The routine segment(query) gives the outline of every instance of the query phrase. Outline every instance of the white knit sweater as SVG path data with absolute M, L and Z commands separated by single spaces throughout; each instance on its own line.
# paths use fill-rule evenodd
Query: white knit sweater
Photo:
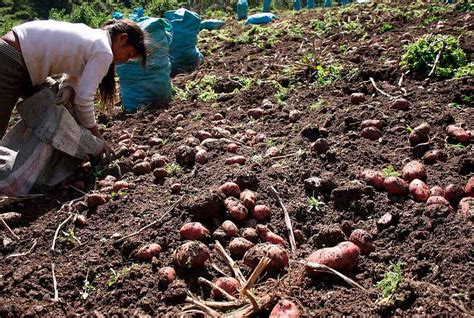
M 84 127 L 91 128 L 96 125 L 94 111 L 94 99 L 98 86 L 106 74 L 113 59 L 110 36 L 107 30 L 93 29 L 83 24 L 77 24 L 48 20 L 46 21 L 33 21 L 16 26 L 13 30 L 18 36 L 23 56 L 33 84 L 38 85 L 44 82 L 48 76 L 60 74 L 67 74 L 68 78 L 63 85 L 71 85 L 75 90 L 76 94 L 74 102 L 76 114 L 80 122 Z

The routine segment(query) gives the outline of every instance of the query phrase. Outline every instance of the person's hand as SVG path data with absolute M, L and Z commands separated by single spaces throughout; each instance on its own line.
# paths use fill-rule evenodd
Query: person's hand
M 56 95 L 56 101 L 55 101 L 57 105 L 65 105 L 72 102 L 75 95 L 75 92 L 73 88 L 69 86 L 66 86 L 59 89 Z
M 101 156 L 101 163 L 105 164 L 110 162 L 111 161 L 114 154 L 114 151 L 107 142 L 108 141 L 103 140 L 104 142 L 104 147 Z

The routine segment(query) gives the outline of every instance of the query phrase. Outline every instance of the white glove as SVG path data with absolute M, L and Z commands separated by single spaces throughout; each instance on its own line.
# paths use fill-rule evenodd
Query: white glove
M 59 105 L 65 105 L 71 103 L 72 103 L 73 100 L 75 95 L 75 92 L 73 88 L 69 86 L 66 86 L 59 89 L 56 95 L 56 104 Z

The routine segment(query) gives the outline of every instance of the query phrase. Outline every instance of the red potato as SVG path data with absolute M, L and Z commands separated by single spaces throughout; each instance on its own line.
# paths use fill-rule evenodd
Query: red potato
M 361 254 L 370 254 L 374 249 L 373 242 L 373 238 L 371 234 L 364 230 L 360 229 L 355 229 L 351 234 L 348 240 L 358 246 L 361 252 Z
M 464 216 L 469 218 L 473 218 L 474 216 L 474 198 L 470 197 L 466 197 L 461 200 L 458 206 L 458 210 L 460 214 Z
M 240 188 L 236 183 L 232 182 L 227 182 L 225 183 L 219 187 L 219 190 L 223 192 L 226 197 L 230 197 L 231 196 L 236 198 L 240 198 L 240 194 L 241 192 Z
M 261 108 L 255 108 L 248 110 L 247 114 L 251 117 L 255 119 L 257 119 L 261 117 L 265 114 L 265 111 Z
M 20 213 L 12 212 L 8 212 L 0 214 L 0 219 L 3 219 L 7 225 L 12 226 L 14 226 L 20 223 L 22 216 Z
M 85 215 L 79 214 L 75 220 L 75 224 L 79 227 L 83 227 L 87 225 L 87 219 Z
M 427 164 L 433 164 L 437 162 L 438 161 L 446 162 L 447 158 L 447 154 L 443 151 L 438 149 L 434 149 L 427 152 L 423 155 L 423 161 Z
M 234 143 L 229 143 L 227 147 L 227 151 L 230 153 L 237 153 L 237 151 L 239 147 L 238 145 Z
M 173 267 L 171 267 L 167 266 L 169 267 L 164 267 L 159 269 L 157 273 L 158 283 L 161 285 L 167 286 L 171 284 L 175 279 L 176 277 L 176 273 Z
M 423 142 L 427 142 L 429 139 L 430 127 L 428 123 L 421 123 L 423 124 L 419 125 L 413 129 L 409 136 L 409 140 L 411 145 L 414 146 L 418 144 Z
M 374 127 L 365 127 L 367 128 L 363 128 L 361 132 L 361 136 L 370 140 L 374 141 L 382 137 L 382 133 L 378 128 Z
M 225 234 L 230 237 L 234 237 L 237 236 L 238 232 L 238 227 L 232 222 L 233 221 L 227 220 L 222 223 L 221 227 Z
M 256 230 L 259 236 L 262 241 L 274 244 L 278 244 L 284 246 L 285 246 L 285 240 L 280 236 L 271 231 L 267 226 L 260 224 L 256 226 Z
M 160 138 L 156 137 L 150 137 L 148 140 L 148 144 L 151 146 L 155 146 L 164 144 L 164 140 Z
M 156 179 L 160 179 L 165 178 L 169 176 L 169 174 L 165 168 L 156 168 L 153 172 L 153 174 Z
M 237 164 L 244 165 L 246 161 L 246 160 L 245 156 L 239 155 L 238 156 L 234 156 L 229 158 L 226 158 L 225 163 L 226 165 L 230 165 Z
M 304 233 L 300 230 L 299 229 L 295 229 L 294 231 L 294 235 L 296 242 L 302 242 L 306 241 L 306 237 Z
M 430 190 L 430 196 L 439 196 L 444 197 L 445 193 L 443 188 L 439 186 L 433 186 Z
M 257 231 L 253 228 L 247 228 L 243 229 L 241 236 L 246 239 L 254 243 L 255 243 L 258 241 L 259 237 Z
M 422 181 L 418 179 L 413 179 L 415 180 L 412 180 L 409 186 L 410 195 L 411 194 L 415 201 L 420 202 L 426 202 L 430 196 L 430 190 L 428 186 Z
M 406 181 L 398 177 L 386 177 L 384 181 L 384 189 L 391 195 L 399 196 L 406 195 L 408 192 L 408 185 Z
M 272 310 L 269 317 L 272 318 L 298 318 L 301 316 L 300 311 L 296 305 L 296 304 L 290 301 L 282 298 Z
M 208 158 L 208 152 L 206 150 L 202 149 L 201 149 L 197 151 L 195 157 L 195 161 L 200 164 L 205 164 L 207 163 L 209 159 Z
M 256 205 L 254 208 L 253 212 L 252 210 L 252 217 L 258 221 L 262 221 L 270 218 L 271 214 L 269 207 L 265 205 Z
M 419 179 L 422 180 L 426 178 L 426 171 L 423 163 L 419 162 L 421 161 L 414 160 L 409 162 L 403 167 L 402 172 L 402 177 L 409 182 L 410 182 L 415 179 Z
M 133 166 L 132 170 L 134 174 L 139 175 L 143 175 L 151 172 L 152 170 L 151 166 L 149 162 L 140 162 Z
M 340 243 L 334 247 L 323 248 L 318 250 L 313 253 L 306 259 L 308 262 L 312 262 L 322 264 L 332 268 L 336 270 L 351 270 L 357 267 L 358 260 L 360 252 L 360 248 L 352 242 L 345 241 Z M 321 273 L 317 271 L 308 266 L 307 265 L 306 270 L 310 275 L 317 275 Z
M 366 101 L 366 97 L 364 93 L 352 93 L 351 96 L 351 103 L 354 104 L 359 104 L 365 101 Z
M 101 205 L 105 204 L 108 200 L 107 201 L 107 196 L 104 194 L 94 193 L 86 196 L 86 203 L 89 209 L 94 209 Z
M 464 197 L 464 189 L 459 185 L 454 184 L 450 184 L 448 185 L 447 185 L 444 191 L 445 193 L 444 198 L 450 202 L 456 204 Z
M 201 142 L 206 139 L 211 138 L 212 138 L 212 134 L 209 132 L 202 130 L 201 130 L 196 133 L 195 137 L 199 139 L 200 143 Z
M 200 223 L 198 222 L 191 222 L 183 225 L 180 230 L 180 235 L 182 239 L 189 240 L 202 240 L 206 239 L 209 235 L 209 230 Z
M 186 138 L 185 143 L 188 146 L 192 147 L 199 146 L 200 144 L 200 142 L 198 138 L 194 137 L 191 136 L 191 137 Z
M 371 127 L 375 127 L 379 129 L 381 129 L 383 124 L 381 120 L 373 119 L 370 119 L 362 121 L 361 126 L 361 128 Z
M 277 147 L 275 146 L 268 148 L 265 154 L 265 157 L 276 157 L 280 155 L 281 153 L 280 149 Z
M 393 109 L 400 110 L 408 110 L 410 106 L 410 102 L 407 100 L 403 98 L 398 98 L 392 103 L 390 107 Z
M 267 257 L 271 260 L 267 268 L 270 271 L 280 271 L 287 267 L 289 263 L 289 257 L 287 251 L 279 245 L 272 244 L 268 243 L 261 243 L 263 244 L 258 244 L 246 252 L 243 260 L 245 264 L 253 269 L 257 266 L 259 262 L 262 257 Z
M 244 205 L 248 210 L 253 210 L 255 206 L 256 202 L 256 193 L 250 190 L 244 190 L 240 195 L 240 199 Z
M 154 154 L 151 159 L 150 164 L 152 169 L 160 168 L 165 166 L 166 164 L 170 162 L 169 158 L 165 156 L 158 154 Z
M 183 268 L 188 268 L 202 267 L 205 263 L 210 257 L 210 252 L 207 246 L 202 243 L 198 241 L 191 241 L 185 243 L 177 248 L 174 252 L 173 255 L 174 262 L 179 266 Z
M 177 194 L 181 192 L 182 188 L 182 185 L 179 183 L 175 183 L 170 186 L 171 191 L 173 194 Z
M 122 141 L 126 140 L 130 138 L 130 135 L 128 133 L 124 133 L 119 137 L 118 141 Z
M 136 150 L 134 153 L 133 152 L 131 156 L 133 161 L 140 160 L 140 159 L 144 159 L 146 156 L 146 152 L 144 150 L 140 149 Z
M 464 189 L 465 194 L 470 197 L 474 197 L 474 177 L 470 177 L 470 178 L 467 183 Z
M 326 153 L 330 148 L 330 145 L 327 139 L 325 138 L 318 138 L 317 140 L 310 145 L 311 151 L 314 152 L 322 154 Z
M 230 252 L 233 257 L 237 257 L 239 258 L 243 256 L 248 250 L 252 248 L 255 244 L 248 240 L 244 238 L 235 238 L 231 240 L 228 247 Z
M 121 180 L 116 182 L 115 182 L 112 189 L 115 192 L 119 192 L 119 191 L 124 189 L 128 189 L 129 185 L 129 183 L 125 181 Z
M 238 288 L 239 290 L 240 285 L 238 280 L 232 277 L 222 277 L 215 280 L 214 284 L 222 289 L 226 292 L 231 295 L 234 295 L 238 293 Z M 215 299 L 222 299 L 225 297 L 217 288 L 213 288 L 211 291 L 211 297 Z
M 107 187 L 113 186 L 113 185 L 116 180 L 117 179 L 113 176 L 109 175 L 102 180 L 98 181 L 98 186 L 102 188 Z
M 161 247 L 160 245 L 155 243 L 151 243 L 141 247 L 134 255 L 135 258 L 140 261 L 151 260 L 153 257 L 158 255 L 161 251 Z
M 454 125 L 449 125 L 446 130 L 448 136 L 462 143 L 468 143 L 470 138 L 469 133 L 468 133 L 462 128 L 458 126 Z
M 375 188 L 379 190 L 383 190 L 384 188 L 384 180 L 385 178 L 381 172 L 376 170 L 370 169 L 364 169 L 359 175 L 359 179 L 362 179 L 367 183 Z
M 437 204 L 441 205 L 450 206 L 449 202 L 443 197 L 439 196 L 432 196 L 427 200 L 426 205 L 428 206 L 433 205 L 437 205 Z
M 227 210 L 228 211 L 231 218 L 232 219 L 236 221 L 242 221 L 246 220 L 248 213 L 248 209 L 237 199 L 233 197 L 229 197 L 225 199 L 224 203 Z

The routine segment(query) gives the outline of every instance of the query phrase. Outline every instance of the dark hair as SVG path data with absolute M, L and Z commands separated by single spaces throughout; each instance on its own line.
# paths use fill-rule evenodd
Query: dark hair
M 112 19 L 106 22 L 102 25 L 102 29 L 108 30 L 112 40 L 118 35 L 125 33 L 128 35 L 128 39 L 127 44 L 133 46 L 140 56 L 142 66 L 145 66 L 146 62 L 147 54 L 145 43 L 145 32 L 135 23 L 127 19 L 119 20 Z M 113 62 L 109 68 L 108 72 L 99 85 L 99 90 L 100 100 L 104 105 L 106 109 L 113 106 L 115 101 L 116 88 L 115 75 L 115 65 Z

